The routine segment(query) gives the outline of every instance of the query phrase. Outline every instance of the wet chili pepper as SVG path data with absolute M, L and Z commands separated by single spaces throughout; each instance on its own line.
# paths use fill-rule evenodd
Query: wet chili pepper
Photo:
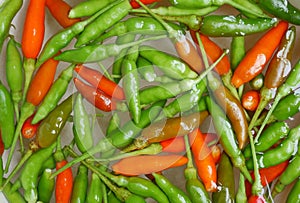
M 88 170 L 86 166 L 82 165 L 81 164 L 78 168 L 77 174 L 74 180 L 72 192 L 71 198 L 71 202 L 85 202 L 86 198 L 87 189 L 88 185 Z
M 297 182 L 295 184 L 292 189 L 289 193 L 287 199 L 287 203 L 299 203 L 300 197 L 299 199 L 300 193 L 299 195 L 300 187 L 300 179 L 298 178 Z
M 92 0 L 93 1 L 88 1 L 80 2 L 72 8 L 71 9 L 69 12 L 68 16 L 71 18 L 76 18 L 87 17 L 92 15 L 96 13 L 100 10 L 104 8 L 115 1 L 113 0 L 106 0 L 99 2 Z
M 300 94 L 296 93 L 292 93 L 282 99 L 278 104 L 272 113 L 272 116 L 276 118 L 276 120 L 283 121 L 281 120 L 286 120 L 292 117 L 298 112 L 299 112 L 300 98 Z
M 151 62 L 140 56 L 139 56 L 137 60 L 137 65 L 138 71 L 142 78 L 148 82 L 152 82 L 156 79 L 157 75 L 156 74 L 153 66 Z
M 39 106 L 36 112 L 32 121 L 33 124 L 37 123 L 46 117 L 57 105 L 59 101 L 63 96 L 66 92 L 73 75 L 73 70 L 75 66 L 73 64 L 63 70 L 59 76 L 52 85 Z
M 248 91 L 243 94 L 241 100 L 242 98 L 242 106 L 247 110 L 251 111 L 255 111 L 257 108 L 259 104 L 260 100 L 260 95 L 258 91 L 252 90 L 250 90 Z
M 290 159 L 293 154 L 297 151 L 297 148 L 300 136 L 299 129 L 300 131 L 300 126 L 294 127 L 296 128 L 291 129 L 287 137 L 282 142 L 279 146 L 273 149 L 267 150 L 264 154 L 256 156 L 258 157 L 259 168 L 263 168 L 269 167 L 283 162 Z M 252 160 L 248 160 L 247 163 L 247 167 L 252 170 L 253 165 Z
M 19 104 L 22 98 L 22 93 L 24 78 L 23 74 L 22 61 L 21 55 L 19 51 L 17 45 L 18 47 L 17 43 L 13 37 L 11 37 L 7 45 L 6 54 L 6 76 L 7 82 L 11 92 L 11 96 L 14 103 L 14 106 L 16 118 L 17 122 L 19 119 Z
M 91 126 L 89 119 L 90 119 L 88 114 L 83 103 L 82 95 L 78 94 L 76 98 L 75 103 L 73 109 L 74 113 L 73 120 L 73 126 L 74 138 L 77 148 L 83 153 L 85 152 L 93 146 L 93 136 Z
M 87 44 L 91 41 L 95 39 L 99 36 L 109 28 L 122 19 L 126 16 L 131 8 L 131 6 L 128 1 L 123 1 L 118 4 L 105 12 L 94 20 L 93 22 L 86 26 L 84 30 L 79 36 L 76 43 L 75 42 L 75 47 L 79 47 Z
M 152 173 L 153 177 L 154 176 L 156 184 L 164 191 L 171 203 L 178 203 L 180 202 L 191 203 L 191 201 L 187 195 L 178 187 L 175 185 L 169 180 L 164 176 L 160 174 L 156 173 Z
M 37 189 L 38 187 L 38 200 L 44 202 L 50 202 L 55 186 L 55 179 L 50 179 L 50 176 L 52 172 L 51 169 L 45 169 L 40 178 L 38 184 Z
M 34 115 L 31 116 L 27 119 L 26 120 L 23 125 L 21 131 L 23 137 L 27 139 L 30 139 L 34 137 L 37 131 L 37 129 L 40 123 L 35 124 L 31 124 L 31 122 L 33 118 Z
M 264 76 L 261 72 L 260 74 L 256 76 L 256 77 L 249 81 L 249 83 L 250 87 L 254 90 L 260 90 L 264 85 Z
M 217 177 L 218 175 L 218 184 L 220 187 L 217 192 L 213 193 L 212 196 L 212 201 L 215 202 L 227 202 L 227 203 L 236 201 L 235 200 L 235 187 L 234 178 L 233 167 L 229 158 L 226 154 L 227 153 L 222 153 L 220 162 L 217 170 L 218 172 Z
M 9 149 L 12 145 L 13 143 L 15 127 L 13 102 L 10 94 L 5 86 L 0 82 L 0 115 L 1 113 L 0 122 L 0 127 L 2 139 L 4 146 L 5 149 Z
M 0 52 L 1 52 L 4 40 L 5 40 L 9 33 L 10 27 L 13 20 L 16 15 L 19 11 L 23 4 L 23 1 L 21 0 L 6 0 L 2 2 L 1 7 L 0 17 L 2 20 L 1 19 L 0 30 Z
M 251 18 L 243 18 L 238 16 L 236 17 L 232 15 L 211 15 L 203 17 L 203 19 L 200 28 L 200 32 L 206 36 L 215 37 L 226 37 L 243 36 L 262 32 L 267 30 L 275 26 L 279 21 L 275 18 L 259 18 L 255 19 Z
M 289 126 L 284 122 L 283 121 L 281 122 L 276 122 L 272 124 L 265 129 L 262 134 L 258 140 L 255 144 L 255 148 L 257 153 L 259 153 L 265 151 L 269 149 L 281 139 L 285 138 L 288 134 L 290 130 Z M 249 145 L 244 149 L 243 153 L 246 158 L 251 157 L 251 150 Z
M 125 97 L 123 90 L 123 89 L 114 82 L 110 80 L 97 70 L 90 68 L 86 66 L 80 65 L 76 65 L 76 67 L 74 69 L 78 74 L 80 77 L 84 79 L 88 82 L 93 86 L 96 87 L 107 94 L 108 95 L 117 99 L 123 100 Z
M 37 131 L 36 138 L 38 145 L 42 148 L 48 147 L 49 146 L 53 143 L 55 142 L 61 131 L 65 125 L 68 118 L 72 110 L 73 95 L 70 95 L 70 96 L 58 105 L 54 110 L 50 112 L 47 116 L 40 124 Z
M 102 203 L 103 197 L 102 191 L 101 189 L 103 186 L 103 184 L 98 175 L 94 173 L 92 173 L 91 178 L 90 184 L 88 188 L 87 196 L 86 201 L 88 203 Z
M 60 25 L 64 28 L 71 26 L 76 23 L 80 21 L 80 18 L 74 18 L 72 19 L 68 17 L 69 11 L 70 11 L 72 7 L 66 2 L 62 0 L 46 0 L 46 5 L 52 15 Z
M 268 1 L 256 0 L 257 4 L 263 9 L 269 13 L 281 19 L 297 25 L 300 25 L 300 10 L 294 6 L 288 1 L 280 0 L 266 0 Z

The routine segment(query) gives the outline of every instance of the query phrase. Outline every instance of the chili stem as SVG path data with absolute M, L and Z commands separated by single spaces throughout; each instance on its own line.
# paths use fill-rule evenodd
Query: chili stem
M 35 59 L 27 58 L 24 61 L 24 65 L 25 79 L 23 92 L 23 96 L 22 100 L 24 103 L 26 96 L 27 92 L 29 87 L 32 76 L 35 69 L 35 64 L 36 60 Z

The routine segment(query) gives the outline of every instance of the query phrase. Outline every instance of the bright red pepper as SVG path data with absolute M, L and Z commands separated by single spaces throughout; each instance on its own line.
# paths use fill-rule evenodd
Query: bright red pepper
M 73 177 L 72 170 L 73 169 L 69 168 L 65 170 L 57 176 L 56 181 L 55 195 L 56 203 L 69 203 L 71 197 L 73 185 Z M 63 160 L 56 163 L 56 170 L 60 169 L 61 168 L 68 163 L 66 160 Z
M 252 196 L 248 199 L 248 203 L 267 203 L 264 197 L 262 196 Z
M 151 4 L 155 2 L 159 2 L 161 0 L 142 0 L 140 1 L 144 4 Z M 140 6 L 135 0 L 131 0 L 130 3 L 133 9 L 134 8 L 139 8 Z
M 36 133 L 38 127 L 40 123 L 40 122 L 35 124 L 31 124 L 31 122 L 34 116 L 34 114 L 32 115 L 28 118 L 27 118 L 22 127 L 22 128 L 21 132 L 23 137 L 27 139 L 30 139 L 34 137 Z

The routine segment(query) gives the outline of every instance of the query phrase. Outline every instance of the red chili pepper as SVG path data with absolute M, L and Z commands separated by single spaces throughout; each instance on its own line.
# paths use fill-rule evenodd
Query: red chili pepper
M 31 122 L 34 116 L 34 114 L 32 115 L 28 118 L 27 118 L 22 127 L 21 132 L 23 137 L 27 139 L 30 139 L 34 137 L 36 133 L 38 127 L 40 123 L 40 122 L 35 124 L 31 124 Z
M 56 184 L 55 193 L 56 203 L 69 203 L 71 197 L 73 185 L 73 177 L 72 170 L 73 169 L 69 168 L 58 174 L 56 180 Z M 56 170 L 57 170 L 61 168 L 68 163 L 66 160 L 63 160 L 56 163 Z
M 251 111 L 255 111 L 257 108 L 259 104 L 260 100 L 260 95 L 258 91 L 254 90 L 251 90 L 247 91 L 244 95 L 243 93 L 242 100 L 242 104 L 245 109 Z
M 288 160 L 277 165 L 267 168 L 263 168 L 259 170 L 259 172 L 261 179 L 261 183 L 263 187 L 270 183 L 275 179 L 280 176 L 280 174 L 284 172 L 285 168 L 288 166 L 289 162 Z M 245 182 L 246 194 L 248 198 L 252 193 L 252 186 L 250 182 L 246 180 Z M 254 177 L 254 173 L 252 171 L 251 175 L 253 179 Z
M 83 96 L 83 97 L 97 108 L 103 111 L 108 112 L 116 109 L 116 102 L 109 96 L 103 92 L 94 87 L 88 85 L 84 83 L 77 78 L 74 78 L 74 83 L 77 89 Z
M 180 153 L 185 151 L 185 146 L 184 137 L 180 136 L 181 137 L 177 137 L 173 138 L 163 141 L 160 142 L 161 146 L 163 147 L 163 151 L 165 152 Z
M 43 42 L 45 31 L 44 18 L 45 20 L 45 4 L 46 0 L 30 0 L 28 8 L 26 14 L 24 26 L 23 30 L 22 43 L 22 47 L 23 54 L 26 58 L 35 59 L 36 59 L 41 49 Z
M 272 56 L 274 52 L 278 46 L 282 37 L 285 33 L 288 28 L 288 23 L 284 21 L 280 21 L 277 26 L 272 28 L 259 39 L 256 43 L 246 54 L 235 70 L 231 79 L 231 83 L 237 88 L 247 82 L 254 78 L 261 73 L 268 62 Z
M 248 199 L 248 203 L 267 203 L 264 197 L 262 196 L 252 196 Z
M 201 129 L 197 129 L 195 130 L 189 134 L 189 139 L 191 144 L 191 148 L 194 158 L 194 159 L 197 169 L 198 174 L 205 186 L 206 190 L 210 192 L 214 192 L 217 191 L 217 174 L 216 165 L 213 157 L 209 148 L 204 141 L 204 139 L 203 135 L 200 130 Z
M 160 0 L 142 0 L 140 1 L 144 4 L 153 4 L 151 3 L 162 1 Z M 133 9 L 134 8 L 139 8 L 140 6 L 135 0 L 131 0 L 130 3 Z
M 46 5 L 52 15 L 60 25 L 64 28 L 68 27 L 80 21 L 80 18 L 72 18 L 72 19 L 68 17 L 69 11 L 70 11 L 72 7 L 69 4 L 62 0 L 46 0 Z
M 4 152 L 4 144 L 2 139 L 1 128 L 0 131 L 0 156 L 2 156 Z
M 95 70 L 82 65 L 77 65 L 74 70 L 78 73 L 80 77 L 81 77 L 91 84 L 92 86 L 96 87 L 100 90 L 104 92 L 108 95 L 117 99 L 123 100 L 124 98 L 125 100 L 125 95 L 122 88 L 119 85 L 105 77 L 103 74 L 98 71 Z
M 200 38 L 202 42 L 209 61 L 211 64 L 221 57 L 220 56 L 223 54 L 223 51 L 216 43 L 211 40 L 207 36 L 200 34 Z M 215 70 L 219 75 L 224 75 L 230 71 L 230 62 L 228 56 L 224 56 L 220 62 L 216 65 Z M 198 43 L 198 41 L 196 36 L 196 32 L 191 30 L 190 33 L 193 40 L 197 45 Z M 199 49 L 198 51 L 200 53 L 201 53 Z

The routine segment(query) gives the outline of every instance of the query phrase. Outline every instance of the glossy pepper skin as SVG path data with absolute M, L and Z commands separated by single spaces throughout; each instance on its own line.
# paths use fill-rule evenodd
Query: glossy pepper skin
M 38 200 L 44 202 L 50 202 L 55 186 L 55 179 L 51 179 L 50 177 L 52 173 L 51 169 L 48 168 L 44 170 L 40 178 L 38 185 Z
M 97 174 L 93 173 L 92 173 L 91 177 L 91 181 L 89 186 L 88 189 L 86 201 L 88 203 L 102 203 L 104 194 L 102 194 L 103 192 L 101 188 L 103 187 L 103 184 L 101 180 Z
M 81 164 L 78 168 L 77 174 L 74 180 L 74 183 L 72 191 L 71 202 L 74 203 L 83 203 L 86 201 L 86 197 L 88 184 L 88 169 L 86 166 L 82 165 Z
M 300 94 L 296 93 L 292 93 L 282 99 L 278 104 L 272 113 L 272 116 L 276 118 L 277 120 L 281 121 L 286 120 L 292 117 L 298 112 L 299 112 L 300 100 Z
M 69 97 L 60 104 L 52 111 L 48 114 L 48 115 L 40 124 L 38 128 L 36 137 L 38 145 L 42 148 L 48 147 L 49 146 L 56 141 L 56 140 L 64 126 L 69 116 L 72 111 L 72 103 L 74 98 L 72 97 L 75 95 L 70 95 Z
M 298 178 L 297 182 L 295 184 L 292 189 L 289 193 L 287 200 L 287 203 L 299 203 L 300 201 L 300 179 Z

